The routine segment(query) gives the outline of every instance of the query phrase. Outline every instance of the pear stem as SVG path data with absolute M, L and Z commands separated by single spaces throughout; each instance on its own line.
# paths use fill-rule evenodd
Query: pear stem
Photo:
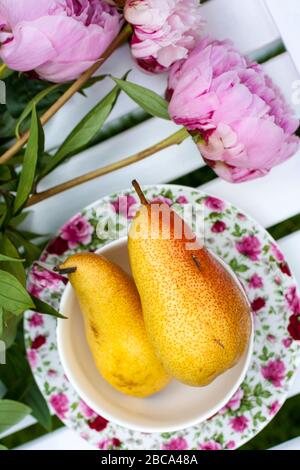
M 61 275 L 65 275 L 75 273 L 77 271 L 77 267 L 61 268 L 59 266 L 55 266 L 53 270 Z
M 137 181 L 138 180 L 134 180 L 133 179 L 132 184 L 139 198 L 141 203 L 146 206 L 149 205 L 149 201 L 147 199 L 140 185 Z

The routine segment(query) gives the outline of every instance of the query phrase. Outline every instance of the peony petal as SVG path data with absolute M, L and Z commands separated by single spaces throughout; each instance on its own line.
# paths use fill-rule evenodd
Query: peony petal
M 55 4 L 55 0 L 0 0 L 0 18 L 5 19 L 5 24 L 9 25 L 13 29 L 19 22 L 26 21 L 31 21 L 36 19 L 43 15 L 47 15 L 51 7 Z
M 53 61 L 51 62 L 47 62 L 41 66 L 36 68 L 36 71 L 41 78 L 48 81 L 55 83 L 62 83 L 68 81 L 74 80 L 94 64 L 95 61 L 81 61 L 77 63 L 70 63 Z
M 50 59 L 55 57 L 56 52 L 52 45 L 50 40 L 40 31 L 34 27 L 31 23 L 19 23 L 14 32 L 14 39 L 1 47 L 1 59 L 11 68 L 20 71 L 28 71 L 32 70 L 41 64 Z M 33 43 L 35 46 L 31 47 Z

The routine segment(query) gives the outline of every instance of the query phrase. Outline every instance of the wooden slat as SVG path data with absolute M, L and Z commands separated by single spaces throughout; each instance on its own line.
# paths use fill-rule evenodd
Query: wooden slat
M 220 179 L 217 179 L 205 185 L 202 189 L 228 200 L 240 207 L 254 217 L 265 226 L 271 226 L 300 212 L 300 187 L 299 183 L 300 165 L 300 151 L 294 157 L 285 163 L 273 169 L 269 175 L 263 178 L 238 185 L 233 185 Z
M 78 434 L 66 428 L 62 428 L 54 432 L 47 434 L 44 436 L 26 444 L 19 447 L 15 450 L 97 450 L 90 446 L 87 442 L 80 438 Z
M 36 423 L 36 419 L 31 416 L 28 416 L 16 425 L 13 426 L 6 431 L 2 433 L 0 433 L 0 440 L 7 436 L 15 433 L 32 425 Z
M 288 0 L 283 3 L 282 0 L 264 0 L 267 6 L 285 43 L 286 47 L 290 53 L 300 74 L 300 60 L 299 37 L 300 11 L 300 4 L 299 0 Z
M 264 0 L 234 0 L 211 0 L 203 6 L 203 15 L 207 21 L 207 32 L 217 38 L 222 40 L 226 37 L 232 39 L 241 52 L 247 54 L 264 49 L 275 43 L 281 37 L 272 18 L 265 5 Z M 255 24 L 255 35 L 253 30 Z
M 298 438 L 296 438 L 285 443 L 280 444 L 280 445 L 273 448 L 270 450 L 281 451 L 291 451 L 300 450 L 300 437 Z
M 296 68 L 294 63 L 289 53 L 286 52 L 270 60 L 264 64 L 264 68 L 268 74 L 272 77 L 273 81 L 279 86 L 288 103 L 289 103 L 294 110 L 297 116 L 300 117 L 300 75 Z M 299 82 L 299 92 L 297 96 L 298 100 L 295 100 L 295 83 Z

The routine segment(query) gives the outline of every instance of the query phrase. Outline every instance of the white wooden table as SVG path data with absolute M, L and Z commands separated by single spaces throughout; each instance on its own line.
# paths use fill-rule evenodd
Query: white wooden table
M 242 52 L 260 60 L 264 57 L 270 58 L 262 65 L 281 88 L 300 118 L 300 92 L 296 93 L 300 88 L 300 43 L 300 0 L 210 0 L 203 5 L 203 15 L 208 18 L 208 31 L 220 39 L 230 37 Z M 102 196 L 129 187 L 133 175 L 143 184 L 168 182 L 199 169 L 204 165 L 191 139 L 178 147 L 166 150 L 141 162 L 59 195 L 35 207 L 28 221 L 29 230 L 52 234 L 70 217 L 85 206 Z M 228 200 L 250 214 L 265 227 L 269 227 L 300 213 L 300 152 L 294 158 L 274 170 L 265 178 L 240 185 L 231 185 L 217 178 L 200 187 L 206 191 Z M 169 135 L 177 127 L 173 124 L 153 118 L 84 152 L 57 170 L 43 182 L 41 190 L 70 178 L 100 167 L 143 149 Z M 87 91 L 88 97 L 76 96 L 47 126 L 47 145 L 49 149 L 58 145 L 95 102 L 113 86 L 108 78 Z M 138 70 L 132 60 L 127 46 L 123 46 L 104 66 L 100 73 L 108 72 L 121 77 L 127 69 L 132 69 L 130 80 L 151 88 L 160 93 L 164 91 L 166 84 L 164 76 L 149 76 Z M 88 445 L 71 431 L 64 428 L 24 445 L 22 449 L 90 449 Z M 300 231 L 282 238 L 279 242 L 300 284 Z M 123 93 L 110 118 L 111 121 L 134 110 L 136 106 Z M 300 449 L 300 438 L 288 443 L 282 443 L 281 449 Z M 300 394 L 300 370 L 290 395 Z M 22 428 L 32 422 L 31 418 L 21 424 Z

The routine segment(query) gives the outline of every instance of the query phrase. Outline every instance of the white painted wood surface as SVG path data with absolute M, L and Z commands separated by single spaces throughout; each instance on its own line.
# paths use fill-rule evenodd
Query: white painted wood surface
M 285 0 L 284 3 L 280 0 L 264 0 L 267 7 L 274 20 L 281 36 L 297 67 L 300 74 L 300 59 L 299 36 L 300 14 L 300 4 L 299 0 Z
M 298 116 L 300 116 L 300 103 L 293 101 L 293 86 L 300 76 L 300 51 L 299 44 L 300 0 L 215 0 L 211 0 L 203 6 L 203 14 L 208 20 L 207 31 L 219 39 L 230 37 L 242 52 L 253 57 L 260 57 L 262 53 L 271 49 L 283 39 L 287 51 L 264 64 L 265 69 L 281 88 L 288 101 L 292 104 Z M 166 150 L 142 162 L 69 191 L 36 206 L 27 222 L 28 228 L 41 233 L 54 233 L 62 223 L 83 207 L 104 195 L 128 187 L 132 178 L 136 177 L 144 184 L 166 182 L 195 170 L 203 165 L 200 155 L 192 141 L 187 141 L 182 146 Z M 237 186 L 231 185 L 218 179 L 201 187 L 206 191 L 229 200 L 254 217 L 264 226 L 268 227 L 300 212 L 300 151 L 295 157 L 263 179 Z M 44 180 L 39 189 L 44 189 L 81 174 L 125 157 L 159 141 L 176 130 L 175 124 L 153 119 L 82 153 Z M 47 148 L 51 149 L 59 145 L 76 124 L 113 86 L 111 80 L 107 79 L 87 91 L 87 98 L 78 95 L 46 126 Z M 128 46 L 123 46 L 104 66 L 100 73 L 110 73 L 120 77 L 129 69 L 133 69 L 129 80 L 153 89 L 163 95 L 166 85 L 165 76 L 148 76 L 138 69 L 130 56 Z M 89 449 L 91 447 L 70 430 L 62 429 L 21 447 L 25 449 Z M 300 259 L 295 254 L 299 254 L 300 238 L 300 231 L 279 242 L 300 284 Z M 135 109 L 135 104 L 123 94 L 109 119 L 111 121 Z M 300 370 L 290 395 L 300 394 Z M 300 449 L 300 440 L 295 440 L 283 445 L 287 449 Z M 24 421 L 18 428 L 28 424 Z

